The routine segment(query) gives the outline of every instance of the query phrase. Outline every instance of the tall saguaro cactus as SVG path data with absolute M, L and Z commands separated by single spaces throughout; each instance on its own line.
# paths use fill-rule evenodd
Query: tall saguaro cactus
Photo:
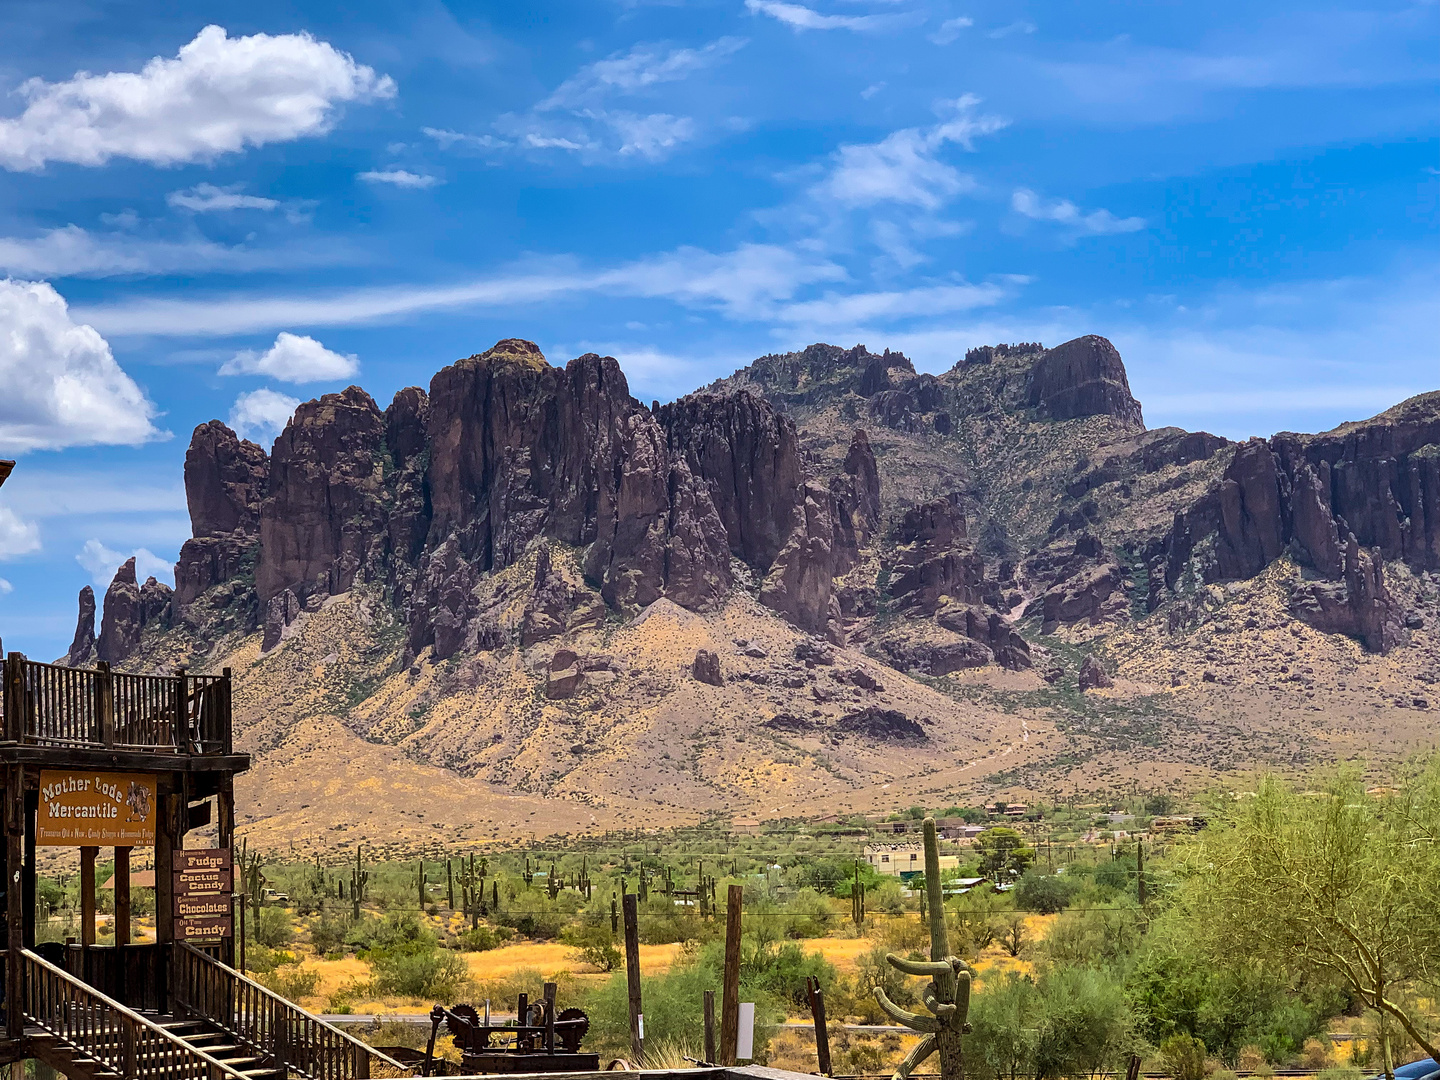
M 887 954 L 887 962 L 904 974 L 932 978 L 921 998 L 931 1015 L 911 1013 L 895 1005 L 878 986 L 874 992 L 881 1007 L 896 1022 L 926 1035 L 892 1073 L 892 1080 L 907 1080 L 916 1067 L 933 1053 L 939 1052 L 941 1080 L 963 1080 L 964 1072 L 961 1036 L 971 1028 L 967 1021 L 973 971 L 964 961 L 950 954 L 944 908 L 935 822 L 932 817 L 925 817 L 923 825 L 926 891 L 931 940 L 931 961 L 913 961 L 894 953 Z

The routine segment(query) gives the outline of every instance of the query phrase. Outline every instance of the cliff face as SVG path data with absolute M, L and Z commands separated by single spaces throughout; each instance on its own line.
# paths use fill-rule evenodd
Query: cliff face
M 179 620 L 200 638 L 264 623 L 264 649 L 275 648 L 302 613 L 361 582 L 381 586 L 403 625 L 409 654 L 443 658 L 492 650 L 517 636 L 522 649 L 667 599 L 692 612 L 716 611 L 739 586 L 797 627 L 817 636 L 868 647 L 898 668 L 935 674 L 984 663 L 1028 667 L 1032 649 L 1016 627 L 1030 619 L 1038 632 L 1124 626 L 1186 598 L 1194 583 L 1251 579 L 1287 555 L 1309 575 L 1290 601 L 1294 617 L 1384 651 L 1406 641 L 1405 614 L 1386 586 L 1385 562 L 1403 561 L 1418 571 L 1440 568 L 1440 394 L 1424 395 L 1375 418 L 1318 435 L 1283 434 L 1237 446 L 1202 432 L 1146 431 L 1119 354 L 1107 339 L 1088 335 L 1047 350 L 1038 343 L 981 347 L 941 375 L 919 374 L 902 354 L 821 345 L 763 358 L 703 391 L 648 409 L 635 400 L 615 359 L 588 354 L 555 368 L 532 343 L 511 339 L 438 371 L 427 390 L 406 388 L 383 410 L 358 386 L 301 405 L 269 455 L 216 420 L 195 429 L 184 469 L 193 536 L 181 550 L 174 597 L 123 567 L 107 594 L 99 637 L 90 645 L 84 599 L 70 662 L 130 657 L 146 629 Z M 493 578 L 531 556 L 539 561 L 523 598 L 495 593 Z M 576 551 L 576 566 L 550 557 L 551 544 Z

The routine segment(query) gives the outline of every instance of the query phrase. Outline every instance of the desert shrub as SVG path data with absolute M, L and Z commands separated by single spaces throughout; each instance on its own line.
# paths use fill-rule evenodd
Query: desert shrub
M 900 882 L 894 879 L 888 879 L 871 890 L 868 890 L 865 897 L 867 910 L 888 915 L 900 915 L 906 912 L 907 906 Z
M 786 905 L 785 914 L 789 916 L 786 922 L 786 935 L 792 938 L 809 938 L 826 936 L 838 918 L 830 903 L 814 889 L 806 888 L 798 891 Z
M 851 999 L 843 1002 L 847 1013 L 860 1016 L 868 1023 L 889 1022 L 875 998 L 874 993 L 876 988 L 883 990 L 892 1002 L 905 1008 L 914 1008 L 922 983 L 899 972 L 886 961 L 886 954 L 893 950 L 878 942 L 868 951 L 857 957 Z M 907 950 L 909 955 L 917 957 L 921 955 L 918 950 Z
M 508 927 L 495 928 L 481 922 L 474 927 L 466 930 L 457 936 L 457 943 L 462 950 L 479 952 L 494 949 L 509 941 L 513 935 L 513 931 Z
M 873 937 L 879 943 L 896 952 L 905 953 L 917 950 L 928 950 L 930 942 L 928 923 L 914 915 L 900 917 L 877 919 L 874 924 Z
M 261 976 L 259 981 L 284 998 L 293 1001 L 314 995 L 317 991 L 320 979 L 319 969 L 303 967 L 297 964 L 288 964 L 273 969 L 270 973 Z
M 613 971 L 621 962 L 621 953 L 607 925 L 583 923 L 566 928 L 561 938 L 572 948 L 572 959 L 603 972 Z
M 458 953 L 431 945 L 426 948 L 414 948 L 403 951 L 381 953 L 371 952 L 369 959 L 375 989 L 381 994 L 449 1001 L 457 1000 L 470 983 L 469 968 Z
M 1081 887 L 1081 883 L 1064 875 L 1045 874 L 1037 872 L 1032 866 L 1022 875 L 1014 891 L 1014 901 L 1018 908 L 1042 914 L 1055 914 L 1067 908 Z
M 1044 953 L 1051 964 L 1064 967 L 1117 963 L 1132 954 L 1141 941 L 1139 909 L 1120 906 L 1112 909 L 1096 908 L 1066 911 L 1052 925 L 1043 942 Z
M 947 927 L 949 931 L 952 947 L 959 955 L 973 957 L 995 941 L 1000 929 L 1000 918 L 1007 905 L 1000 897 L 988 889 L 976 889 L 948 903 Z
M 1317 1075 L 1317 1080 L 1362 1080 L 1363 1074 L 1360 1068 L 1353 1065 L 1345 1065 L 1343 1066 L 1332 1066 L 1322 1069 Z M 1213 1074 L 1211 1080 L 1215 1080 Z
M 251 920 L 252 936 L 255 941 L 264 946 L 274 948 L 289 944 L 294 938 L 293 918 L 288 911 L 283 908 L 272 906 L 261 907 L 258 919 Z
M 321 914 L 310 927 L 310 939 L 312 947 L 319 955 L 328 955 L 341 951 L 345 944 L 345 938 L 351 926 L 351 919 L 346 915 L 322 909 Z
M 582 908 L 585 900 L 580 893 L 563 889 L 552 901 L 543 889 L 535 888 L 525 891 L 515 905 L 505 905 L 494 917 L 498 924 L 512 929 L 521 936 L 539 940 L 553 940 L 559 938 L 565 927 Z
M 1164 1040 L 1159 1047 L 1161 1067 L 1177 1080 L 1206 1080 L 1206 1048 L 1204 1043 L 1195 1037 L 1183 1034 L 1175 1034 Z

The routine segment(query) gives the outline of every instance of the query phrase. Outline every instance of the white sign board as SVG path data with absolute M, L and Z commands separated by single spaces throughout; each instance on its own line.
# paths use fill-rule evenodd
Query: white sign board
M 736 1060 L 753 1060 L 755 1013 L 755 1003 L 741 1002 L 739 1006 L 737 1039 L 736 1044 Z

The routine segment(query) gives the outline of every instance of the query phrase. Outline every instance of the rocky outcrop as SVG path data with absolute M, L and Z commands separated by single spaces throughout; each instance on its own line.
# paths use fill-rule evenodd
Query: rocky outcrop
M 176 602 L 184 607 L 215 586 L 244 574 L 251 564 L 259 534 L 260 508 L 268 486 L 269 463 L 265 451 L 254 443 L 240 439 L 230 428 L 216 419 L 195 428 L 185 459 L 184 477 L 192 534 L 182 547 L 176 567 Z
M 1078 675 L 1078 686 L 1081 691 L 1109 688 L 1114 686 L 1112 679 L 1094 654 L 1087 654 L 1081 665 Z
M 939 498 L 907 510 L 896 530 L 896 543 L 890 590 L 895 608 L 922 615 L 934 614 L 946 598 L 965 603 L 979 603 L 983 599 L 984 565 L 982 558 L 969 543 L 964 513 L 950 498 Z
M 310 596 L 347 592 L 362 566 L 374 566 L 385 536 L 385 419 L 369 395 L 355 386 L 300 405 L 273 447 L 267 498 L 262 503 L 260 525 L 261 550 L 255 579 L 262 603 L 289 587 L 303 601 Z
M 659 409 L 658 418 L 665 431 L 671 452 L 685 461 L 691 474 L 703 482 L 723 526 L 731 554 L 763 572 L 769 569 L 789 538 L 797 520 L 795 510 L 802 497 L 800 488 L 804 475 L 794 423 L 757 395 L 745 390 L 725 395 L 703 392 L 684 397 Z
M 1028 375 L 1026 391 L 1029 405 L 1051 419 L 1066 420 L 1092 416 L 1109 416 L 1126 426 L 1144 428 L 1141 405 L 1131 394 L 1125 369 L 1119 353 L 1110 341 L 1097 335 L 1087 335 L 1064 343 L 1041 354 Z
M 299 601 L 294 592 L 287 588 L 268 601 L 263 629 L 261 653 L 268 652 L 281 642 L 286 629 L 296 621 L 302 609 Z
M 79 667 L 89 665 L 96 659 L 96 605 L 93 588 L 89 585 L 81 587 L 78 598 L 78 614 L 76 630 L 64 662 L 68 667 Z
M 714 686 L 722 686 L 724 682 L 719 656 L 713 651 L 699 648 L 692 663 L 692 675 L 698 681 Z
M 1061 540 L 1027 557 L 1018 569 L 1027 591 L 1040 594 L 1039 604 L 1043 618 L 1042 633 L 1052 633 L 1057 626 L 1084 623 L 1094 625 L 1123 618 L 1129 609 L 1125 574 L 1120 564 L 1092 532 L 1080 532 L 1073 541 Z
M 114 665 L 123 662 L 135 652 L 146 629 L 165 626 L 169 620 L 173 591 L 152 576 L 141 585 L 136 582 L 136 561 L 133 556 L 119 568 L 107 591 L 104 601 L 100 635 L 96 642 L 95 657 Z
M 1353 535 L 1348 538 L 1344 556 L 1342 581 L 1308 581 L 1297 586 L 1292 594 L 1290 604 L 1292 614 L 1316 629 L 1329 633 L 1341 633 L 1358 639 L 1371 651 L 1383 653 L 1410 641 L 1404 613 L 1385 586 L 1383 562 L 1376 552 L 1362 548 Z
M 797 626 L 811 633 L 837 635 L 836 622 L 841 614 L 839 604 L 833 595 L 835 571 L 835 523 L 829 490 L 815 482 L 805 482 L 800 489 L 801 498 L 795 508 L 787 542 L 777 555 L 760 591 L 761 603 L 784 616 Z
M 1033 666 L 1030 645 L 1014 628 L 1010 620 L 997 611 L 980 606 L 962 605 L 951 605 L 940 611 L 935 619 L 939 626 L 962 635 L 988 650 L 989 657 L 1001 666 L 1011 670 L 1024 670 Z
M 898 710 L 882 708 L 878 706 L 867 706 L 861 709 L 844 714 L 837 720 L 836 729 L 843 733 L 862 736 L 868 740 L 906 742 L 927 740 L 928 736 L 921 725 Z

